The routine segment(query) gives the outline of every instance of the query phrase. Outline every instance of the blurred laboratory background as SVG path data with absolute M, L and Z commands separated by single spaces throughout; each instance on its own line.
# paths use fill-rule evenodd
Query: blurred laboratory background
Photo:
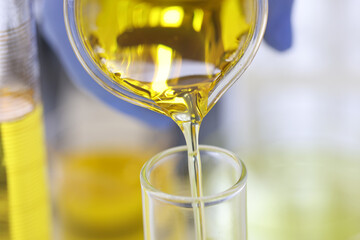
M 263 44 L 249 69 L 230 91 L 223 102 L 223 118 L 220 132 L 223 134 L 224 146 L 238 153 L 246 163 L 249 171 L 248 190 L 248 227 L 250 240 L 260 240 L 267 239 L 356 240 L 360 239 L 360 109 L 360 17 L 358 13 L 360 2 L 351 0 L 341 1 L 336 0 L 302 1 L 295 1 L 292 18 L 294 38 L 293 47 L 288 51 L 280 54 Z
M 238 154 L 248 167 L 248 220 L 249 240 L 360 240 L 360 47 L 360 2 L 355 0 L 295 0 L 292 18 L 294 37 L 293 47 L 285 52 L 277 52 L 263 43 L 254 61 L 242 77 L 230 90 L 204 120 L 202 143 L 215 145 L 229 149 Z M 174 126 L 158 129 L 138 119 L 114 110 L 80 89 L 75 87 L 46 43 L 41 41 L 40 48 L 42 70 L 43 94 L 45 106 L 52 198 L 53 204 L 55 239 L 64 240 L 82 239 L 123 240 L 142 239 L 141 197 L 139 175 L 142 164 L 157 152 L 181 143 L 182 134 Z

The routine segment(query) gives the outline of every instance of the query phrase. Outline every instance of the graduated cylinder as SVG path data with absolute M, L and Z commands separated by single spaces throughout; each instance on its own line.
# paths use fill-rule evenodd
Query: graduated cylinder
M 37 240 L 50 239 L 50 221 L 48 194 L 46 179 L 45 148 L 43 134 L 42 109 L 39 94 L 37 51 L 35 39 L 35 30 L 30 0 L 0 0 L 0 7 L 0 240 L 19 240 L 32 239 Z

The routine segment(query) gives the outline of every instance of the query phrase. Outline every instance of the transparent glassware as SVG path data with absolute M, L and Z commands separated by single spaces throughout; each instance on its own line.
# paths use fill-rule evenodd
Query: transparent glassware
M 141 172 L 141 179 L 143 206 L 144 234 L 146 240 L 196 239 L 193 208 L 202 202 L 204 206 L 206 229 L 206 239 L 219 240 L 243 240 L 247 239 L 246 190 L 247 172 L 244 164 L 236 155 L 224 149 L 216 147 L 201 145 L 200 150 L 203 172 L 203 190 L 204 195 L 200 198 L 192 198 L 191 193 L 188 169 L 186 164 L 187 160 L 187 150 L 185 146 L 177 147 L 166 150 L 156 155 L 145 164 Z
M 109 74 L 104 72 L 94 60 L 87 48 L 88 43 L 85 43 L 83 34 L 79 28 L 79 16 L 86 15 L 97 14 L 97 9 L 90 6 L 95 5 L 97 1 L 73 0 L 64 0 L 64 9 L 65 21 L 71 44 L 79 60 L 83 66 L 96 82 L 113 94 L 123 100 L 162 113 L 163 109 L 153 101 L 144 97 L 125 87 L 119 84 L 110 77 Z M 209 95 L 207 101 L 207 106 L 210 110 L 226 91 L 245 71 L 253 59 L 260 45 L 265 28 L 267 19 L 267 0 L 250 0 L 244 1 L 247 9 L 253 15 L 250 17 L 255 19 L 251 26 L 253 32 L 249 37 L 247 47 L 236 52 L 234 54 L 241 57 L 237 58 L 237 63 L 230 69 L 223 73 L 220 80 L 213 89 Z M 170 6 L 176 6 L 181 2 L 167 3 Z M 163 1 L 153 1 L 156 4 L 163 4 Z M 81 7 L 87 8 L 84 12 L 80 11 Z
M 161 150 L 170 147 L 169 143 L 173 141 L 164 130 L 155 129 L 129 116 L 116 112 L 108 106 L 71 85 L 70 79 L 62 76 L 61 81 L 62 85 L 58 94 L 58 105 L 50 115 L 48 123 L 52 128 L 52 137 L 48 143 L 50 159 L 50 173 L 54 218 L 54 232 L 56 232 L 55 240 L 137 240 L 142 239 L 143 235 L 141 197 L 141 190 L 139 174 L 143 164 L 151 157 Z M 148 142 L 157 137 L 158 141 Z
M 43 130 L 42 109 L 42 104 L 40 96 L 39 67 L 37 59 L 37 50 L 34 18 L 32 14 L 32 0 L 1 0 L 0 5 L 0 239 L 4 240 L 19 239 L 17 240 L 31 239 L 46 240 L 50 238 L 50 203 L 48 193 L 46 170 L 46 153 Z
M 267 17 L 267 0 L 198 1 L 164 1 L 160 0 L 137 2 L 126 0 L 117 2 L 93 0 L 64 0 L 66 26 L 71 43 L 78 58 L 90 75 L 104 88 L 121 99 L 163 114 L 172 118 L 183 131 L 188 147 L 190 178 L 186 187 L 191 187 L 194 198 L 202 199 L 202 177 L 198 149 L 198 134 L 200 124 L 203 118 L 225 92 L 245 71 L 254 57 L 261 42 Z M 200 200 L 199 206 L 194 205 L 192 211 L 194 218 L 192 229 L 196 229 L 198 239 L 203 239 L 204 228 L 208 231 L 217 230 L 203 223 L 202 207 L 207 204 Z M 239 24 L 233 27 L 233 18 L 238 18 Z M 164 23 L 180 24 L 175 27 L 168 27 Z M 229 234 L 229 238 L 238 236 L 237 232 Z M 95 33 L 94 29 L 102 29 Z M 196 30 L 199 22 L 200 29 Z M 102 43 L 108 46 L 103 48 Z M 199 73 L 199 64 L 202 68 Z M 200 49 L 200 54 L 196 51 Z

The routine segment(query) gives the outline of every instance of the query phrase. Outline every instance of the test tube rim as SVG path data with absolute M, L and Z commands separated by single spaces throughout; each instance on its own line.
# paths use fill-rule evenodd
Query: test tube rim
M 141 170 L 140 177 L 141 184 L 143 192 L 147 194 L 151 195 L 151 197 L 170 204 L 176 205 L 180 207 L 192 208 L 193 204 L 202 203 L 206 206 L 204 207 L 215 205 L 227 200 L 235 196 L 240 192 L 246 187 L 247 179 L 247 171 L 245 165 L 241 159 L 234 153 L 228 150 L 219 147 L 207 145 L 200 145 L 199 147 L 200 151 L 220 152 L 230 157 L 235 161 L 237 161 L 241 168 L 240 171 L 241 173 L 239 179 L 228 189 L 212 195 L 199 197 L 195 198 L 190 196 L 181 196 L 165 193 L 159 190 L 154 186 L 150 182 L 147 175 L 148 171 L 163 157 L 177 152 L 186 151 L 188 147 L 184 146 L 180 146 L 168 149 L 164 151 L 159 153 L 153 157 L 145 163 Z

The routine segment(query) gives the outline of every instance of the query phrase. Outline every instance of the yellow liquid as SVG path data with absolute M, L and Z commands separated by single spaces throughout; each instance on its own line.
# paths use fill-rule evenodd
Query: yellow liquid
M 216 102 L 218 95 L 222 88 L 230 82 L 219 84 L 240 59 L 246 49 L 253 34 L 255 19 L 254 0 L 84 0 L 78 2 L 76 15 L 80 33 L 89 55 L 98 67 L 111 79 L 114 84 L 137 97 L 122 96 L 141 105 L 170 117 L 176 122 L 183 131 L 188 147 L 188 164 L 191 187 L 193 197 L 202 197 L 201 174 L 201 163 L 198 148 L 198 132 L 201 121 Z M 203 206 L 200 202 L 199 206 L 193 206 L 196 232 L 196 239 L 201 240 L 206 239 Z M 116 90 L 103 83 L 107 89 L 117 94 Z M 215 96 L 211 97 L 213 91 Z
M 200 122 L 215 102 L 208 102 L 209 96 L 222 78 L 224 74 L 234 66 L 243 54 L 253 33 L 254 17 L 253 0 L 115 0 L 84 0 L 79 2 L 78 13 L 79 30 L 89 54 L 100 69 L 108 75 L 113 81 L 124 89 L 139 96 L 148 101 L 147 107 L 153 110 L 173 118 L 178 123 L 187 121 Z
M 141 192 L 139 176 L 142 165 L 150 156 L 118 152 L 110 150 L 96 150 L 92 151 L 74 152 L 60 155 L 55 170 L 58 171 L 61 178 L 56 180 L 58 183 L 55 200 L 59 219 L 62 226 L 62 239 L 69 240 L 88 240 L 92 239 L 111 240 L 138 240 L 143 238 L 142 221 Z
M 50 213 L 46 180 L 45 146 L 43 136 L 42 107 L 40 104 L 36 104 L 29 100 L 30 93 L 15 93 L 0 89 L 0 240 L 28 240 L 26 239 L 46 240 L 50 239 Z

